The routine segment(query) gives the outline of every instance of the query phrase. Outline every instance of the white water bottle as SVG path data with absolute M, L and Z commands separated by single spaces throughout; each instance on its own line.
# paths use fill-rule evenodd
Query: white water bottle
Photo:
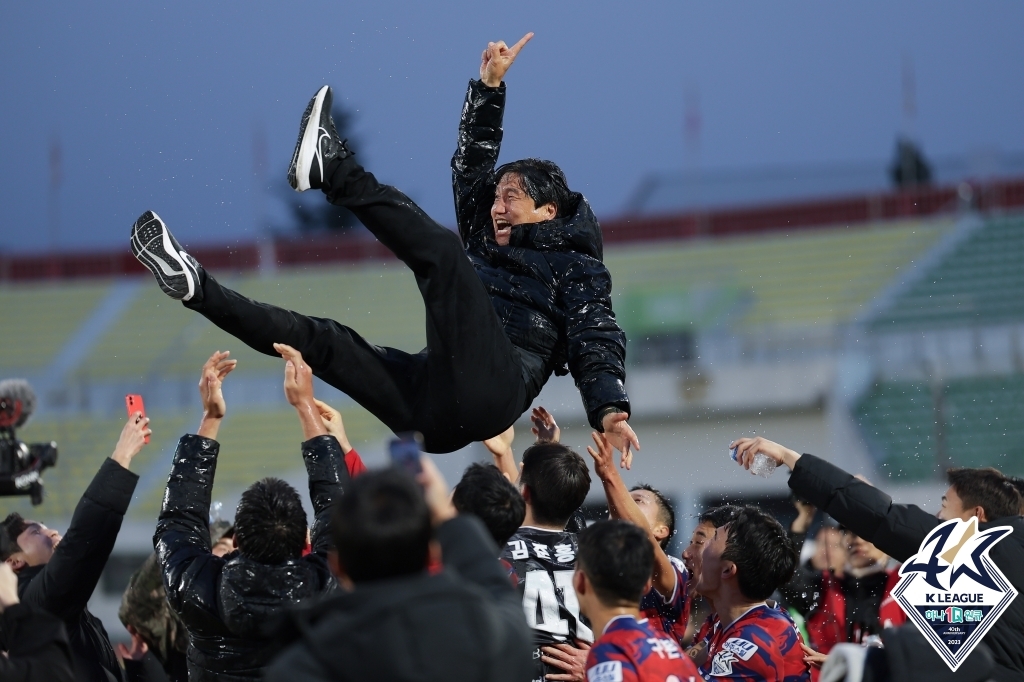
M 763 453 L 757 452 L 754 457 L 749 470 L 750 473 L 764 478 L 769 478 L 777 467 L 776 461 Z M 732 460 L 737 462 L 737 448 L 732 448 L 730 452 Z

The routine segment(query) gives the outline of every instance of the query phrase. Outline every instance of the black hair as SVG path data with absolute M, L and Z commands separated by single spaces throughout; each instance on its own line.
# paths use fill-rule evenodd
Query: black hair
M 698 516 L 698 523 L 707 523 L 716 528 L 722 527 L 730 522 L 741 509 L 739 506 L 726 504 L 706 510 Z
M 520 484 L 530 491 L 529 503 L 536 521 L 543 524 L 564 527 L 577 509 L 583 504 L 590 489 L 590 474 L 586 462 L 573 450 L 559 443 L 537 443 L 526 449 L 523 455 Z
M 494 464 L 473 463 L 467 468 L 458 484 L 454 488 L 452 502 L 458 512 L 472 514 L 480 518 L 499 547 L 503 546 L 522 524 L 525 516 L 525 501 L 516 487 L 510 483 Z
M 427 565 L 430 540 L 433 536 L 430 513 L 420 487 L 406 470 L 395 467 L 368 472 L 356 478 L 335 506 L 331 526 L 331 534 L 340 564 L 350 579 L 356 583 L 413 574 L 422 571 Z
M 623 520 L 602 520 L 593 524 L 581 532 L 578 537 L 577 561 L 579 567 L 588 578 L 600 600 L 608 606 L 623 601 L 632 605 L 638 605 L 648 582 L 651 578 L 654 565 L 654 553 L 646 533 L 637 526 Z
M 519 179 L 521 187 L 533 200 L 536 208 L 552 202 L 556 207 L 556 217 L 565 217 L 573 210 L 571 194 L 563 171 L 554 162 L 533 158 L 527 158 L 502 165 L 494 173 L 494 180 L 497 184 L 506 174 L 515 174 Z
M 297 490 L 282 479 L 268 477 L 256 482 L 243 492 L 235 513 L 235 535 L 236 545 L 242 556 L 260 563 L 274 565 L 301 557 L 306 544 L 307 517 Z
M 660 540 L 659 543 L 664 551 L 666 549 L 675 533 L 675 512 L 669 500 L 658 490 L 654 488 L 649 484 L 641 483 L 630 489 L 630 491 L 644 490 L 652 493 L 656 498 L 660 511 L 659 516 L 661 521 L 668 529 L 668 535 Z
M 12 555 L 22 550 L 17 542 L 18 537 L 28 528 L 29 524 L 20 514 L 13 512 L 8 515 L 0 525 L 0 561 L 4 561 Z
M 946 473 L 947 481 L 961 499 L 965 508 L 982 507 L 989 521 L 1004 517 L 1021 515 L 1021 494 L 1013 482 L 995 468 L 986 467 L 984 468 L 949 468 Z
M 728 536 L 722 558 L 736 564 L 738 585 L 742 594 L 750 600 L 757 601 L 768 599 L 773 592 L 791 579 L 799 560 L 798 554 L 783 527 L 775 518 L 753 506 L 743 506 L 727 525 Z
M 1022 498 L 1020 514 L 1024 515 L 1024 478 L 1012 476 L 1007 478 Z

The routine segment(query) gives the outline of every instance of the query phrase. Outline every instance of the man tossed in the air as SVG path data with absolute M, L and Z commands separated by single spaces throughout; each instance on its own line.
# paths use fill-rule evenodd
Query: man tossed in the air
M 321 189 L 331 203 L 350 209 L 374 235 L 413 271 L 426 309 L 426 349 L 415 354 L 373 345 L 337 321 L 307 316 L 251 300 L 218 284 L 176 241 L 159 217 L 148 211 L 132 226 L 132 252 L 152 271 L 163 290 L 259 352 L 275 356 L 274 342 L 296 347 L 320 378 L 346 393 L 395 432 L 421 431 L 427 452 L 448 452 L 504 432 L 531 404 L 551 374 L 573 373 L 591 425 L 609 436 L 627 466 L 639 441 L 627 422 L 631 408 L 623 384 L 626 339 L 611 310 L 611 277 L 602 262 L 602 237 L 598 222 L 583 196 L 569 190 L 562 172 L 554 163 L 527 158 L 495 169 L 501 140 L 505 90 L 502 78 L 532 33 L 510 48 L 502 42 L 489 44 L 482 57 L 479 81 L 471 81 L 463 110 L 452 168 L 459 236 L 439 225 L 397 189 L 381 184 L 357 163 L 337 133 L 330 115 L 333 94 L 326 85 L 311 100 L 303 116 L 298 141 L 288 173 L 289 183 L 298 191 Z

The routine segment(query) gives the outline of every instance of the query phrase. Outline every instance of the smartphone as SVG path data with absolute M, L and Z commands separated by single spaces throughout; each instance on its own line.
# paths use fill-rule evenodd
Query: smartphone
M 128 416 L 131 417 L 136 412 L 141 412 L 142 418 L 146 417 L 145 407 L 142 396 L 138 394 L 128 394 L 125 398 L 126 405 Z M 150 436 L 145 436 L 145 443 L 149 444 L 150 440 Z
M 403 468 L 415 477 L 419 475 L 422 471 L 420 459 L 422 438 L 419 433 L 404 433 L 389 442 L 389 450 L 392 463 L 396 466 Z

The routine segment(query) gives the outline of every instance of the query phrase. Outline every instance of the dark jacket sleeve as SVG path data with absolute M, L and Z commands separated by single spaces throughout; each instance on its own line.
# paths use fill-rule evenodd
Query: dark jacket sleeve
M 789 481 L 789 487 L 799 496 L 817 507 L 861 537 L 869 541 L 897 561 L 903 562 L 916 553 L 927 534 L 941 522 L 936 517 L 914 505 L 895 504 L 889 495 L 814 455 L 804 454 L 797 462 Z
M 460 120 L 457 150 L 452 158 L 453 188 L 458 228 L 464 242 L 468 242 L 472 230 L 490 223 L 489 213 L 493 197 L 493 180 L 491 176 L 498 158 L 503 133 L 502 122 L 505 99 L 505 86 L 503 82 L 498 88 L 489 88 L 480 81 L 471 79 L 469 85 Z
M 339 499 L 351 482 L 350 476 L 340 444 L 334 436 L 326 435 L 313 438 L 302 444 L 302 453 L 308 476 L 309 491 L 315 515 L 311 532 L 312 551 L 324 557 L 330 548 L 330 535 L 329 530 L 331 511 L 334 503 Z
M 630 414 L 630 404 L 624 387 L 625 375 L 626 338 L 613 313 L 610 298 L 612 284 L 610 275 L 604 265 L 595 259 L 581 257 L 571 265 L 560 283 L 558 305 L 565 313 L 568 365 L 582 398 L 590 426 L 602 432 L 601 413 L 605 407 L 613 407 Z
M 21 601 L 49 612 L 66 621 L 76 618 L 85 608 L 94 591 L 114 545 L 139 477 L 108 457 L 103 463 L 77 505 L 67 532 L 43 570 L 30 581 L 19 585 Z
M 15 604 L 5 609 L 0 619 L 0 627 L 6 634 L 7 657 L 0 655 L 0 680 L 7 682 L 74 682 L 73 664 L 67 635 L 62 622 L 55 616 L 26 604 Z
M 187 598 L 191 604 L 204 604 L 210 609 L 214 609 L 213 581 L 205 580 L 202 575 L 209 568 L 208 563 L 223 560 L 212 555 L 208 519 L 219 446 L 217 441 L 190 434 L 182 436 L 175 452 L 165 494 L 154 537 L 154 544 L 162 571 L 167 598 L 172 608 L 188 622 L 183 607 Z M 210 594 L 197 594 L 194 590 L 208 588 Z

